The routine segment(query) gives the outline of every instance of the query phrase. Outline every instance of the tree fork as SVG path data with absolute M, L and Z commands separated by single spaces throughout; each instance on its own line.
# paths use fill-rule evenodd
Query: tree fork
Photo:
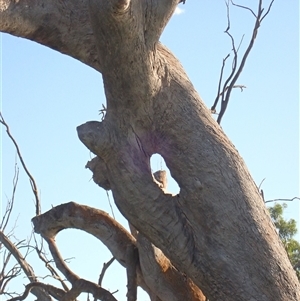
M 103 122 L 90 122 L 78 127 L 78 135 L 82 142 L 106 164 L 107 172 L 105 176 L 110 185 L 116 204 L 131 224 L 163 252 L 180 271 L 189 277 L 202 289 L 209 300 L 244 301 L 267 301 L 272 300 L 295 301 L 300 299 L 300 289 L 298 281 L 263 203 L 259 192 L 239 154 L 214 120 L 193 87 L 180 64 L 168 50 L 157 42 L 162 30 L 176 6 L 176 1 L 90 1 L 95 6 L 90 12 L 97 14 L 97 4 L 106 9 L 100 18 L 93 16 L 92 29 L 87 16 L 87 7 L 81 2 L 74 4 L 69 1 L 62 2 L 53 0 L 42 10 L 35 1 L 29 10 L 12 10 L 24 6 L 24 1 L 1 7 L 1 30 L 32 39 L 76 58 L 102 72 L 107 100 L 107 113 Z M 180 188 L 180 195 L 172 196 L 164 193 L 153 181 L 149 161 L 153 153 L 161 154 Z M 114 11 L 108 10 L 115 3 L 120 11 L 120 3 L 129 3 L 124 12 L 113 15 Z M 72 23 L 62 13 L 73 8 Z M 52 12 L 54 17 L 45 22 L 45 17 Z M 24 25 L 20 17 L 26 15 Z M 65 33 L 70 29 L 74 35 Z M 105 37 L 105 45 L 100 44 Z
M 100 124 L 95 127 L 89 123 L 78 127 L 79 138 L 85 141 L 85 145 L 107 164 L 108 178 L 117 206 L 133 225 L 160 248 L 182 272 L 186 273 L 205 293 L 212 300 L 220 298 L 235 300 L 237 296 L 229 295 L 220 288 L 226 283 L 236 291 L 240 300 L 251 300 L 255 295 L 258 300 L 268 300 L 273 296 L 285 298 L 281 288 L 283 284 L 281 275 L 282 268 L 278 267 L 275 256 L 281 253 L 289 264 L 278 240 L 275 248 L 270 250 L 268 240 L 270 235 L 278 238 L 268 217 L 257 188 L 237 152 L 211 117 L 183 71 L 172 57 L 172 65 L 157 51 L 159 44 L 149 49 L 141 36 L 146 25 L 140 23 L 140 7 L 135 0 L 126 12 L 115 17 L 111 14 L 98 16 L 98 7 L 92 7 L 93 28 L 100 59 L 106 67 L 102 71 L 107 102 L 107 115 L 103 122 L 108 133 L 104 140 L 100 139 L 86 141 L 85 131 L 89 131 L 89 137 L 96 137 Z M 181 190 L 178 196 L 165 195 L 153 182 L 149 162 L 150 156 L 156 152 L 162 155 L 173 176 L 177 181 Z M 253 262 L 268 262 L 269 270 L 265 268 L 262 273 L 255 273 L 253 267 Z M 265 281 L 276 284 L 270 295 L 262 285 Z M 99 150 L 104 145 L 111 144 L 110 151 L 105 153 L 106 158 Z M 261 251 L 257 252 L 254 245 L 260 245 Z M 213 271 L 209 267 L 214 264 L 218 267 Z M 246 241 L 239 241 L 239 237 L 247 237 Z M 246 228 L 251 225 L 252 233 Z M 234 215 L 237 207 L 240 213 Z M 124 42 L 128 36 L 130 43 Z M 257 278 L 250 277 L 254 273 Z M 176 71 L 172 68 L 176 64 Z M 210 139 L 203 139 L 209 135 Z M 274 276 L 274 269 L 278 271 Z M 249 258 L 253 259 L 250 265 Z

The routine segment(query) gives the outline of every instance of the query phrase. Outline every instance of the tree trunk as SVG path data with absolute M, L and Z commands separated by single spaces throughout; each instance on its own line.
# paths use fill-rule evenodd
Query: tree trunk
M 102 122 L 88 122 L 78 127 L 79 139 L 97 156 L 102 168 L 94 168 L 94 177 L 99 185 L 112 191 L 116 205 L 132 225 L 139 231 L 141 238 L 137 245 L 140 250 L 153 256 L 154 248 L 159 248 L 179 271 L 187 275 L 204 293 L 210 300 L 243 301 L 300 300 L 300 285 L 280 241 L 258 190 L 238 152 L 212 117 L 195 90 L 177 59 L 157 41 L 179 1 L 172 0 L 140 1 L 134 0 L 88 1 L 18 1 L 0 0 L 0 30 L 30 39 L 67 54 L 102 72 L 107 102 L 107 114 Z M 150 158 L 155 152 L 162 156 L 180 188 L 180 193 L 174 196 L 164 192 L 153 178 L 150 167 Z M 149 241 L 156 246 L 149 246 Z

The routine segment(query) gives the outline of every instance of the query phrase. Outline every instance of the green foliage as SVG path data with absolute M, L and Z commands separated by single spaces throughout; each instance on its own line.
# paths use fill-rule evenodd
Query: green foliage
M 293 238 L 297 232 L 297 225 L 295 219 L 285 220 L 283 217 L 283 211 L 287 206 L 285 203 L 281 205 L 277 203 L 272 207 L 268 208 L 272 219 L 278 231 L 279 236 L 284 246 L 292 265 L 296 272 L 299 280 L 300 280 L 300 243 Z

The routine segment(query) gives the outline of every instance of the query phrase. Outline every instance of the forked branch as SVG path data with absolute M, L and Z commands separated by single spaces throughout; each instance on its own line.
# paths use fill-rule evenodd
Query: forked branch
M 225 33 L 230 37 L 232 45 L 233 56 L 232 69 L 230 74 L 226 80 L 221 91 L 221 86 L 225 64 L 230 55 L 229 53 L 223 60 L 223 63 L 221 69 L 221 73 L 219 82 L 217 95 L 213 105 L 211 108 L 211 113 L 216 113 L 216 107 L 221 97 L 221 107 L 219 115 L 216 121 L 220 124 L 223 116 L 227 108 L 230 99 L 231 93 L 233 88 L 242 86 L 240 85 L 235 85 L 235 84 L 242 72 L 248 57 L 253 47 L 256 38 L 258 33 L 258 30 L 264 18 L 268 15 L 275 0 L 272 0 L 269 5 L 267 11 L 263 14 L 264 10 L 265 10 L 262 6 L 264 0 L 259 0 L 257 12 L 256 14 L 251 8 L 244 6 L 236 4 L 231 0 L 226 1 L 227 11 L 227 18 L 228 24 Z M 230 32 L 230 17 L 229 10 L 230 4 L 237 7 L 248 10 L 255 18 L 255 22 L 250 41 L 242 57 L 241 61 L 239 65 L 237 65 L 238 59 L 238 52 L 240 45 L 236 48 L 234 39 Z

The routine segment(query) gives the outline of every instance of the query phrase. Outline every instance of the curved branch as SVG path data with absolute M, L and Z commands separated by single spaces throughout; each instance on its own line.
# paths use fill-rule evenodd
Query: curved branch
M 64 204 L 55 207 L 41 215 L 33 218 L 32 221 L 34 225 L 34 229 L 36 233 L 40 233 L 44 237 L 53 240 L 58 232 L 64 229 L 73 228 L 82 230 L 94 236 L 103 242 L 108 248 L 116 259 L 124 266 L 126 262 L 125 252 L 127 244 L 135 244 L 135 240 L 129 233 L 129 232 L 113 219 L 104 211 L 71 202 Z M 88 218 L 89 223 L 85 223 Z
M 135 239 L 131 236 L 129 232 L 108 215 L 106 212 L 72 202 L 60 205 L 39 216 L 34 217 L 32 221 L 34 225 L 35 232 L 40 233 L 47 241 L 56 264 L 61 271 L 71 282 L 75 283 L 78 278 L 65 265 L 58 251 L 54 241 L 55 234 L 64 229 L 73 228 L 82 230 L 94 236 L 104 243 L 121 265 L 127 268 L 126 248 L 131 245 L 135 248 Z M 151 292 L 145 283 L 139 269 L 138 270 L 138 284 L 149 293 Z M 88 218 L 89 223 L 85 223 Z
M 94 283 L 84 279 L 79 279 L 72 283 L 72 289 L 65 294 L 60 300 L 61 301 L 65 301 L 76 300 L 76 299 L 80 294 L 84 292 L 87 293 L 91 293 L 94 297 L 96 299 L 104 301 L 117 301 L 117 300 L 113 295 L 113 294 Z
M 55 261 L 59 263 L 58 267 L 62 272 L 73 284 L 77 281 L 76 276 L 64 267 L 60 266 L 62 261 L 54 241 L 55 234 L 64 229 L 71 228 L 79 229 L 91 234 L 103 242 L 108 248 L 121 265 L 130 269 L 130 275 L 134 275 L 133 265 L 128 262 L 128 258 L 137 258 L 135 257 L 126 257 L 127 250 L 133 250 L 136 246 L 136 242 L 132 235 L 106 213 L 100 210 L 70 202 L 53 208 L 47 212 L 32 219 L 35 231 L 45 237 L 48 243 Z M 177 292 L 181 292 L 181 297 L 184 291 L 186 295 L 185 300 L 193 301 L 197 300 L 195 296 L 202 296 L 201 291 L 189 280 L 188 284 L 186 278 L 174 268 L 170 262 L 159 250 L 157 251 L 160 256 L 152 255 L 146 253 L 147 245 L 152 244 L 144 238 L 148 242 L 144 246 L 139 243 L 138 252 L 141 253 L 143 264 L 146 268 L 139 269 L 139 262 L 137 267 L 137 284 L 147 291 L 151 295 L 155 294 L 162 300 L 166 300 L 167 293 L 157 287 L 158 283 L 173 283 L 175 288 L 177 285 Z M 157 285 L 150 284 L 149 279 L 157 279 Z M 187 293 L 188 288 L 192 288 L 192 293 Z M 149 269 L 147 268 L 155 265 L 155 269 Z M 148 280 L 146 282 L 143 275 L 146 275 Z M 89 223 L 85 223 L 88 218 Z M 161 276 L 162 279 L 156 278 Z M 170 288 L 169 294 L 172 292 Z
M 36 214 L 37 215 L 39 215 L 41 211 L 40 198 L 39 198 L 37 186 L 35 180 L 28 170 L 26 165 L 21 154 L 18 144 L 15 140 L 11 133 L 8 125 L 5 121 L 3 117 L 1 111 L 0 114 L 0 123 L 4 125 L 6 129 L 7 134 L 13 143 L 15 147 L 22 166 L 29 179 L 33 193 L 35 198 Z
M 38 282 L 35 282 L 28 284 L 25 286 L 25 290 L 23 294 L 21 295 L 10 299 L 9 301 L 15 301 L 22 300 L 26 299 L 30 292 L 36 290 L 36 289 L 47 292 L 47 293 L 53 297 L 58 300 L 62 299 L 61 298 L 65 293 L 65 291 L 61 289 L 54 287 L 54 286 Z

